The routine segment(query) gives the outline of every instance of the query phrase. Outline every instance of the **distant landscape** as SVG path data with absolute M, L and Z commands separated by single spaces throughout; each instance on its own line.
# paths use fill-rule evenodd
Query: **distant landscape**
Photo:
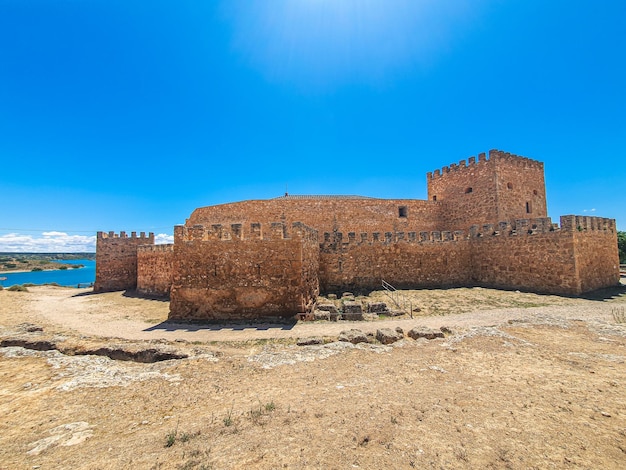
M 0 252 L 0 272 L 32 271 L 55 270 L 77 269 L 84 266 L 80 264 L 61 263 L 62 261 L 81 260 L 95 260 L 95 253 L 22 253 Z

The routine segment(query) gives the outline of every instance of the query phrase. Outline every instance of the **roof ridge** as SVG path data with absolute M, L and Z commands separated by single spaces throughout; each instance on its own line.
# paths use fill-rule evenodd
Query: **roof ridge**
M 371 197 L 356 195 L 294 195 L 286 194 L 272 199 L 376 199 Z

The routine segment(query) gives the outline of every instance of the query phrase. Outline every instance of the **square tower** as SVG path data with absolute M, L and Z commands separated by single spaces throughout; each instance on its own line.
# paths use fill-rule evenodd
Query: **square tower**
M 448 230 L 465 230 L 472 225 L 495 224 L 499 222 L 525 218 L 538 218 L 547 217 L 547 209 L 543 163 L 497 150 L 490 150 L 488 159 L 484 153 L 478 154 L 478 160 L 473 157 L 428 174 L 428 200 L 440 202 L 443 206 L 443 223 Z

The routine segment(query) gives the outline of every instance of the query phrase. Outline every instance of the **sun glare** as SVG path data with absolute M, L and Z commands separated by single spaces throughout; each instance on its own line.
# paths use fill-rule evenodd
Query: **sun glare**
M 455 2 L 454 10 L 435 0 L 273 0 L 251 4 L 235 2 L 228 15 L 233 25 L 233 41 L 235 49 L 246 57 L 268 77 L 282 81 L 294 81 L 305 86 L 331 86 L 348 82 L 359 82 L 363 83 L 380 81 L 404 68 L 427 64 L 454 36 L 454 26 L 468 21 L 469 9 L 466 2 Z

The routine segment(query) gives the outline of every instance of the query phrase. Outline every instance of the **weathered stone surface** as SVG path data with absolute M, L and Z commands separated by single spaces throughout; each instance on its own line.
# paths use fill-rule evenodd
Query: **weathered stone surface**
M 423 338 L 430 340 L 437 338 L 444 338 L 444 333 L 438 330 L 436 330 L 426 327 L 415 327 L 408 332 L 408 336 L 414 339 Z
M 43 327 L 30 323 L 24 323 L 17 325 L 18 329 L 25 332 L 39 332 L 43 331 Z
M 351 301 L 347 301 L 343 303 L 343 312 L 344 314 L 349 313 L 356 313 L 361 314 L 362 312 L 362 306 L 360 302 Z
M 364 319 L 362 310 L 362 306 L 360 302 L 350 301 L 344 301 L 343 306 L 342 320 L 353 321 L 361 321 Z
M 330 303 L 326 304 L 327 303 L 320 303 L 322 304 L 317 304 L 316 309 L 319 310 L 328 312 L 333 313 L 339 313 L 337 308 L 334 304 Z
M 137 291 L 141 294 L 146 296 L 165 297 L 169 296 L 172 283 L 172 278 L 174 255 L 174 244 L 161 244 L 159 245 L 143 245 L 137 247 Z
M 316 310 L 314 312 L 314 319 L 318 321 L 326 320 L 330 320 L 330 314 L 328 311 Z
M 364 314 L 362 313 L 345 313 L 341 314 L 341 319 L 347 321 L 363 321 L 364 319 Z
M 281 222 L 266 225 L 256 224 L 249 240 L 242 239 L 244 233 L 241 224 L 200 226 L 176 226 L 174 232 L 175 248 L 174 255 L 175 269 L 170 297 L 170 319 L 183 320 L 232 320 L 288 317 L 312 311 L 318 295 L 319 247 L 316 231 L 299 223 L 288 226 Z
M 389 310 L 387 304 L 384 302 L 369 302 L 367 305 L 367 309 L 366 309 L 368 313 L 378 313 L 376 314 L 387 313 Z
M 137 286 L 137 250 L 140 245 L 154 245 L 154 234 L 150 233 L 147 237 L 143 231 L 138 237 L 134 231 L 129 238 L 126 233 L 121 231 L 119 235 L 112 232 L 106 233 L 98 231 L 96 242 L 96 278 L 94 286 L 94 292 L 125 290 L 134 290 Z
M 383 328 L 377 330 L 376 335 L 376 339 L 383 344 L 388 345 L 386 344 L 391 344 L 404 338 L 403 334 L 397 331 L 390 328 Z
M 324 343 L 323 339 L 320 337 L 310 337 L 306 338 L 300 338 L 298 339 L 296 344 L 299 346 L 316 345 L 320 345 Z
M 368 338 L 366 334 L 360 330 L 356 329 L 351 329 L 349 330 L 345 330 L 341 332 L 338 338 L 339 341 L 348 342 L 353 344 L 364 343 L 368 343 Z

